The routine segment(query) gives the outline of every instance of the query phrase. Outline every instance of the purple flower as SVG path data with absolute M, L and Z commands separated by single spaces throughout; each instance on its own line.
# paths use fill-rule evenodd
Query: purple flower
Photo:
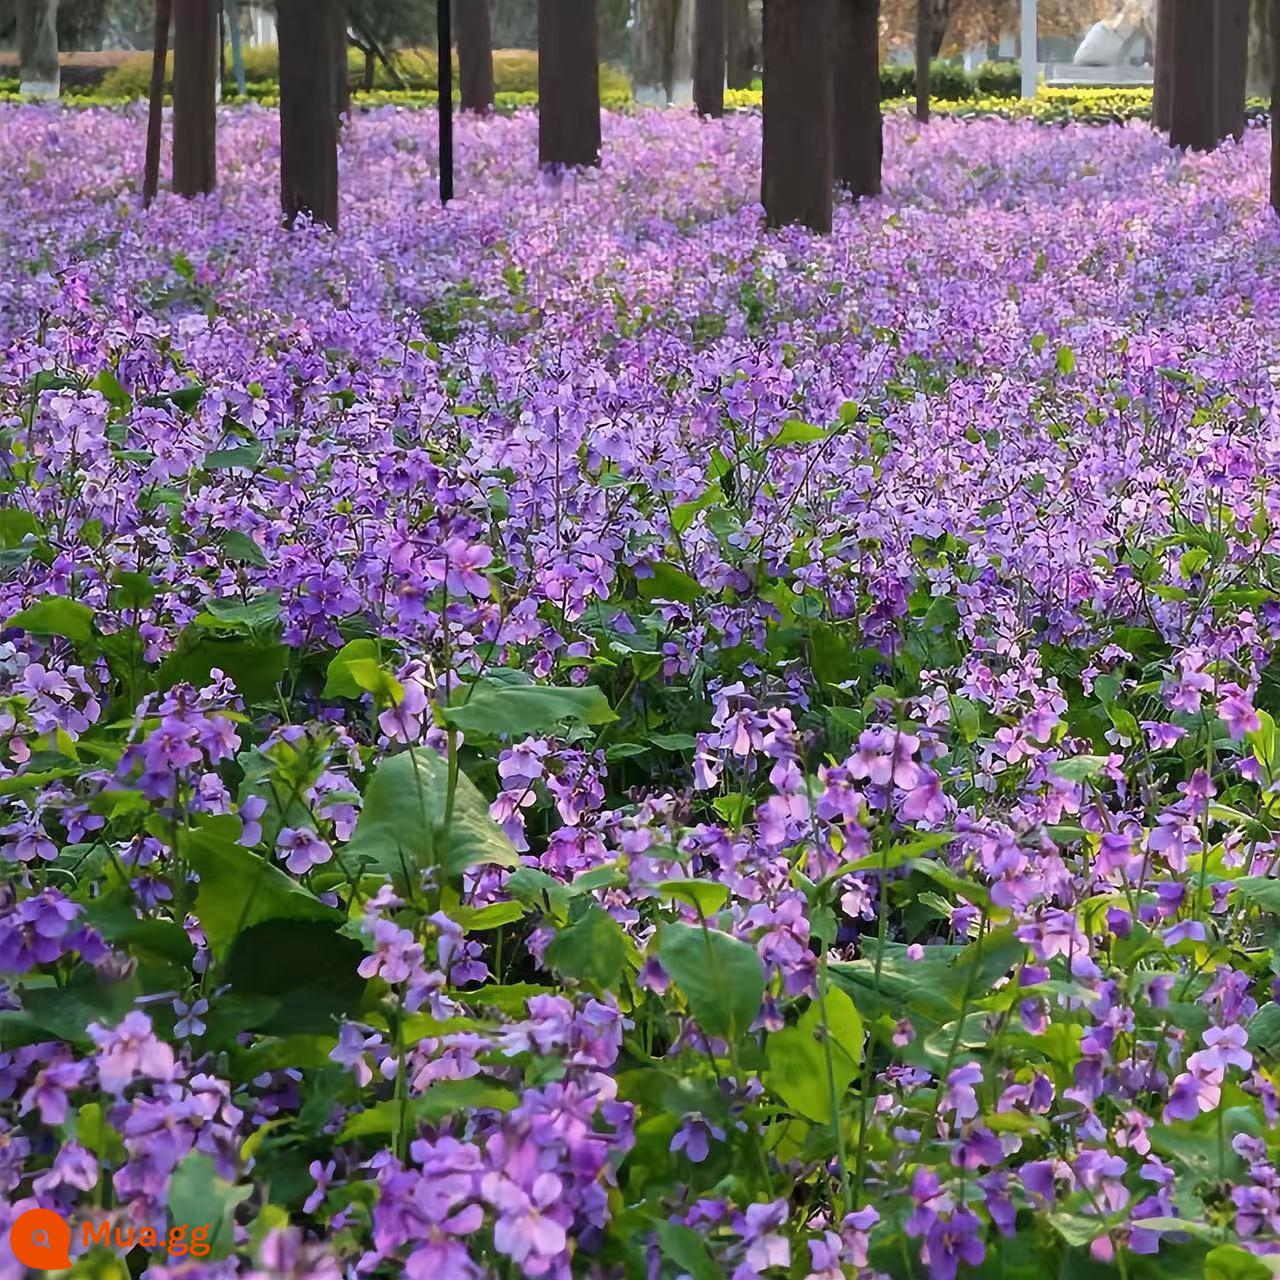
M 724 1141 L 725 1133 L 723 1129 L 709 1122 L 699 1113 L 688 1113 L 670 1143 L 670 1149 L 673 1154 L 683 1150 L 689 1160 L 694 1163 L 701 1163 L 706 1159 L 709 1152 L 711 1140 Z

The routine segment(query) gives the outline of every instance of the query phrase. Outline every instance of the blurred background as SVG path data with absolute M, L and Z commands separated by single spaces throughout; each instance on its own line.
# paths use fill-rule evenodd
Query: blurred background
M 155 0 L 0 0 L 0 91 L 17 92 L 16 6 L 36 6 L 57 30 L 63 94 L 122 98 L 146 96 Z M 1049 83 L 1150 84 L 1154 47 L 1154 0 L 1038 0 L 1037 58 Z M 601 53 L 606 65 L 602 90 L 608 106 L 630 98 L 643 103 L 687 102 L 692 78 L 693 0 L 599 0 Z M 1015 92 L 1018 78 L 1020 0 L 928 0 L 935 66 L 934 93 L 943 98 L 1001 97 Z M 349 0 L 352 89 L 395 91 L 434 89 L 436 0 Z M 272 3 L 224 0 L 224 31 L 228 46 L 225 93 L 233 95 L 242 84 L 250 97 L 270 97 L 275 77 L 275 27 Z M 535 93 L 537 5 L 530 0 L 490 0 L 498 93 Z M 910 92 L 918 0 L 880 0 L 881 61 L 886 67 L 886 98 L 895 87 Z M 729 88 L 747 89 L 758 83 L 762 0 L 729 0 L 730 46 Z M 1249 78 L 1250 92 L 1270 92 L 1269 0 L 1253 0 Z M 244 79 L 232 75 L 231 36 L 237 35 Z M 896 86 L 894 68 L 900 68 L 903 84 Z

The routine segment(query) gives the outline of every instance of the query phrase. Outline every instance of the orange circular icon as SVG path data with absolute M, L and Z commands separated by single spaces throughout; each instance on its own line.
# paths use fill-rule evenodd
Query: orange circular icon
M 17 1261 L 29 1269 L 47 1271 L 64 1270 L 70 1267 L 71 1227 L 65 1219 L 53 1210 L 34 1208 L 23 1213 L 10 1225 L 9 1238 L 10 1249 Z

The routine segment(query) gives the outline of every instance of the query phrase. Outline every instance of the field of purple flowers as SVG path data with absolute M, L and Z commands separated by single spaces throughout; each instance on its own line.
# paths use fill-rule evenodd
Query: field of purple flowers
M 140 114 L 10 108 L 0 120 L 0 796 L 0 1230 L 34 1205 L 71 1217 L 77 1277 L 306 1277 L 894 1280 L 1263 1280 L 1280 1274 L 1280 659 L 1280 231 L 1266 208 L 1266 131 L 1208 157 L 1181 158 L 1147 128 L 887 120 L 884 199 L 839 208 L 832 238 L 759 230 L 757 118 L 698 123 L 677 112 L 606 119 L 604 169 L 560 182 L 538 177 L 532 116 L 462 124 L 458 202 L 440 212 L 428 115 L 387 109 L 358 117 L 344 137 L 342 235 L 278 229 L 276 121 L 259 108 L 223 112 L 217 196 L 139 209 Z M 22 1276 L 4 1235 L 0 1278 Z M 103 1226 L 134 1232 L 127 1257 Z

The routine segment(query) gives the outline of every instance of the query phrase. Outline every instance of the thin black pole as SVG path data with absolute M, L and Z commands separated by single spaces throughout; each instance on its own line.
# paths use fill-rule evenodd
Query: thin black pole
M 452 70 L 451 0 L 437 0 L 438 30 L 439 161 L 440 167 L 439 190 L 442 205 L 447 204 L 454 192 Z

